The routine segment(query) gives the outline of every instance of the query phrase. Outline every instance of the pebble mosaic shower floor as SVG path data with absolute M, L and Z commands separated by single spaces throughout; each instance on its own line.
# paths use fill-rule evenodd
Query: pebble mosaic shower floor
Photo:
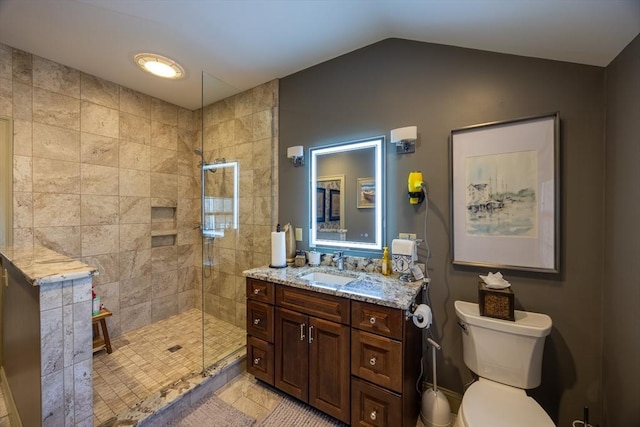
M 99 425 L 120 413 L 128 410 L 151 394 L 193 372 L 202 371 L 202 312 L 196 308 L 112 339 L 113 352 L 108 354 L 103 350 L 95 354 L 93 359 L 94 425 Z M 223 359 L 245 344 L 246 331 L 205 313 L 205 337 L 206 358 L 209 365 Z

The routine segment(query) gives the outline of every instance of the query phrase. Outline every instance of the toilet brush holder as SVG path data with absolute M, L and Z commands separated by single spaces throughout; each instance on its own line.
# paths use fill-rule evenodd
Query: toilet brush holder
M 447 398 L 441 390 L 435 390 L 431 388 L 424 391 L 422 396 L 420 417 L 425 427 L 449 427 L 451 424 L 451 412 L 449 403 Z
M 432 349 L 433 379 L 433 387 L 423 392 L 421 402 L 421 408 L 420 417 L 425 427 L 449 427 L 451 422 L 450 406 L 447 398 L 441 390 L 438 390 L 437 382 L 436 359 L 436 351 L 441 349 L 440 345 L 430 338 L 426 338 Z

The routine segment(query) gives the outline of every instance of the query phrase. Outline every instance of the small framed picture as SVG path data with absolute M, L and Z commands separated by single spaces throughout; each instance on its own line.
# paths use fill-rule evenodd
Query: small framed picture
M 316 213 L 318 223 L 323 222 L 325 222 L 325 209 L 326 189 L 322 188 L 317 188 L 317 215 Z
M 375 208 L 375 203 L 376 195 L 375 180 L 372 176 L 367 178 L 357 178 L 357 208 Z
M 330 196 L 329 197 L 329 221 L 340 221 L 340 190 L 330 189 L 329 192 Z

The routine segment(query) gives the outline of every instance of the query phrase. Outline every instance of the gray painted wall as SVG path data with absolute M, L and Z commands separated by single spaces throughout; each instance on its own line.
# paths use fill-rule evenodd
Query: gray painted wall
M 389 39 L 283 78 L 280 83 L 280 115 L 279 222 L 289 222 L 306 230 L 308 225 L 308 167 L 294 168 L 286 158 L 286 147 L 301 144 L 307 147 L 379 135 L 389 136 L 390 129 L 411 125 L 419 127 L 416 154 L 396 155 L 392 144 L 387 144 L 387 223 L 386 244 L 400 232 L 413 232 L 424 239 L 425 203 L 417 207 L 407 204 L 406 193 L 408 171 L 421 170 L 429 189 L 428 239 L 432 254 L 429 265 L 432 282 L 430 292 L 435 319 L 432 336 L 444 346 L 440 355 L 438 381 L 441 386 L 460 392 L 472 376 L 462 361 L 460 336 L 453 306 L 455 300 L 477 301 L 478 269 L 465 271 L 451 267 L 449 252 L 449 184 L 448 137 L 451 130 L 468 125 L 523 117 L 559 111 L 561 119 L 562 160 L 561 275 L 549 276 L 504 272 L 513 285 L 517 308 L 546 313 L 552 317 L 554 326 L 545 348 L 542 385 L 532 393 L 557 423 L 564 426 L 581 417 L 583 405 L 591 406 L 593 422 L 601 420 L 602 321 L 601 314 L 601 285 L 603 277 L 604 159 L 605 72 L 602 68 L 395 39 Z
M 640 411 L 637 400 L 640 395 L 640 283 L 640 239 L 638 223 L 640 216 L 640 193 L 637 186 L 640 181 L 640 71 L 640 35 L 607 67 L 606 185 L 605 264 L 605 278 L 602 288 L 603 306 L 603 366 L 604 418 L 606 426 L 631 426 L 640 424 Z

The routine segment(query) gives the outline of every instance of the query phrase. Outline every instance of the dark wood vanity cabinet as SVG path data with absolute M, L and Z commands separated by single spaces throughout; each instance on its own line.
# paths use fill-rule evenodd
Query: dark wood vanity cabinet
M 257 378 L 342 421 L 355 426 L 386 426 L 399 427 L 415 425 L 419 409 L 419 397 L 414 389 L 419 371 L 420 349 L 420 331 L 405 320 L 402 310 L 357 301 L 247 278 L 247 370 Z
M 350 416 L 350 351 L 349 300 L 328 295 L 277 285 L 276 291 L 275 338 L 275 386 L 297 398 L 338 419 L 348 423 Z

